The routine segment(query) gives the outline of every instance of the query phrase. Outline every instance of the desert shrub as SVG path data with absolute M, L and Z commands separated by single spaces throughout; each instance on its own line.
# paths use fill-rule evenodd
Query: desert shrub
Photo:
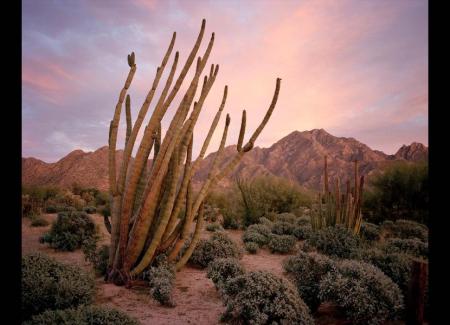
M 310 313 L 308 308 L 299 296 L 294 287 L 289 282 L 270 273 L 265 271 L 258 271 L 244 274 L 231 279 L 224 285 L 224 298 L 226 306 L 226 310 L 222 316 L 222 320 L 238 323 L 251 324 L 314 324 L 314 321 Z
M 82 243 L 98 233 L 94 222 L 92 220 L 85 212 L 62 212 L 59 213 L 48 234 L 42 237 L 42 242 L 46 242 L 50 244 L 50 246 L 56 249 L 66 251 L 72 251 L 81 247 Z
M 290 224 L 294 224 L 297 218 L 294 214 L 290 213 L 279 213 L 274 216 L 274 221 L 277 222 L 285 222 Z
M 108 203 L 107 205 L 99 207 L 98 209 L 101 215 L 107 217 L 111 216 L 110 206 Z
M 233 241 L 224 233 L 216 232 L 207 240 L 200 240 L 192 254 L 189 261 L 193 264 L 202 268 L 207 267 L 210 262 L 216 258 L 225 258 L 229 257 L 240 258 L 242 257 L 242 252 L 238 245 Z
M 259 224 L 261 224 L 269 227 L 270 228 L 272 227 L 273 223 L 274 222 L 269 219 L 265 217 L 261 217 L 260 219 L 259 217 Z
M 60 263 L 54 259 L 40 253 L 32 253 L 22 257 L 22 277 L 21 281 L 22 295 L 21 309 L 23 318 L 26 319 L 33 315 L 41 312 L 47 309 L 60 309 L 74 307 L 83 304 L 88 304 L 92 302 L 95 291 L 95 283 L 93 277 L 77 267 Z
M 396 283 L 402 291 L 404 297 L 406 297 L 408 289 L 411 273 L 412 260 L 412 256 L 406 254 L 394 252 L 384 252 L 379 249 L 376 248 L 364 251 L 361 255 L 361 258 L 366 262 L 370 263 L 375 266 L 379 268 L 381 271 L 392 279 L 394 283 Z
M 271 234 L 269 238 L 270 238 L 269 241 L 268 246 L 272 253 L 287 253 L 291 252 L 294 248 L 296 243 L 296 239 L 294 236 L 290 235 L 281 235 Z
M 384 232 L 385 237 L 389 238 L 391 237 L 405 239 L 414 239 L 416 238 L 424 242 L 428 242 L 428 227 L 420 223 L 408 220 L 397 220 L 396 222 L 386 221 L 382 223 L 381 228 Z
M 109 307 L 97 306 L 91 306 L 82 306 L 75 309 L 53 310 L 48 310 L 38 315 L 33 316 L 30 320 L 24 323 L 24 325 L 52 325 L 56 324 L 99 325 L 113 324 L 124 325 L 138 325 L 140 322 L 121 311 Z
M 96 213 L 96 207 L 94 206 L 87 206 L 83 208 L 83 211 L 89 214 L 92 214 Z
M 311 220 L 309 216 L 303 215 L 304 216 L 297 217 L 294 222 L 294 224 L 298 226 L 302 226 L 311 225 Z
M 34 227 L 44 227 L 49 225 L 49 222 L 41 216 L 35 216 L 31 217 L 31 226 Z
M 155 266 L 150 267 L 145 276 L 149 279 L 150 291 L 152 297 L 163 305 L 172 307 L 176 305 L 173 300 L 172 295 L 173 286 L 175 278 L 175 266 L 164 259 L 160 259 Z
M 428 258 L 428 243 L 423 242 L 418 239 L 406 239 L 392 238 L 386 240 L 382 246 L 383 250 L 386 252 L 395 252 L 409 254 L 416 257 Z
M 107 271 L 109 255 L 109 245 L 103 245 L 100 247 L 97 246 L 98 242 L 98 236 L 94 236 L 82 242 L 82 250 L 84 254 L 86 260 L 90 261 L 93 265 L 94 269 L 98 275 L 106 275 Z
M 367 220 L 377 223 L 381 222 L 386 219 L 394 220 L 403 219 L 408 219 L 428 224 L 428 205 L 429 201 L 428 178 L 428 167 L 427 163 L 420 163 L 398 162 L 384 171 L 371 177 L 370 186 L 371 190 L 367 190 L 363 199 L 363 214 Z
M 308 253 L 300 252 L 295 256 L 290 257 L 283 262 L 283 266 L 286 271 L 296 286 L 300 296 L 313 313 L 317 310 L 321 302 L 319 295 L 320 288 L 319 286 L 320 282 L 325 275 L 334 268 L 334 261 L 327 256 L 313 252 Z
M 295 226 L 292 233 L 298 240 L 304 240 L 308 239 L 311 235 L 312 233 L 312 229 L 311 225 L 307 224 L 305 225 L 299 226 Z
M 212 280 L 218 290 L 222 290 L 225 284 L 229 280 L 245 273 L 245 271 L 243 267 L 240 263 L 236 258 L 218 258 L 209 264 L 207 272 L 207 277 Z
M 249 241 L 250 242 L 245 242 L 245 249 L 251 254 L 256 254 L 259 248 L 259 245 L 257 243 Z
M 239 201 L 243 212 L 242 217 L 244 226 L 248 226 L 251 224 L 257 223 L 260 218 L 272 212 L 277 213 L 291 212 L 301 206 L 306 206 L 311 204 L 311 197 L 310 193 L 301 188 L 295 183 L 282 178 L 267 176 L 262 176 L 249 181 L 238 179 L 236 184 L 241 197 Z
M 360 237 L 368 241 L 375 241 L 379 240 L 380 236 L 380 227 L 374 224 L 366 222 L 362 222 L 360 229 Z
M 378 268 L 370 264 L 353 260 L 343 260 L 336 264 L 337 268 L 329 272 L 325 275 L 320 283 L 320 289 L 319 298 L 336 303 L 354 324 L 382 324 L 387 320 L 395 319 L 400 315 L 403 310 L 403 296 L 398 286 Z
M 245 231 L 243 235 L 242 239 L 244 243 L 251 242 L 258 244 L 259 247 L 263 246 L 267 244 L 269 240 L 269 237 L 261 234 L 257 232 L 251 231 Z
M 272 233 L 279 235 L 292 235 L 294 230 L 294 225 L 291 223 L 284 221 L 277 221 L 273 223 L 272 229 Z
M 260 224 L 253 224 L 248 227 L 244 233 L 242 238 L 244 242 L 252 242 L 256 243 L 260 246 L 266 245 L 267 244 L 269 240 L 269 236 L 271 232 L 271 228 L 266 225 Z
M 50 206 L 47 206 L 45 210 L 47 214 L 48 213 L 55 213 L 59 212 L 56 206 L 52 205 L 48 205 Z
M 220 231 L 224 230 L 222 226 L 220 224 L 216 223 L 211 223 L 206 226 L 206 230 L 211 232 Z
M 223 227 L 226 229 L 239 229 L 240 225 L 239 222 L 236 217 L 230 214 L 226 213 L 227 214 L 223 214 Z
M 326 227 L 312 233 L 310 237 L 305 242 L 305 248 L 313 247 L 318 251 L 324 254 L 335 257 L 342 258 L 347 258 L 351 257 L 355 250 L 359 249 L 361 245 L 361 242 L 359 238 L 351 233 L 348 229 L 340 225 L 335 225 L 337 226 Z

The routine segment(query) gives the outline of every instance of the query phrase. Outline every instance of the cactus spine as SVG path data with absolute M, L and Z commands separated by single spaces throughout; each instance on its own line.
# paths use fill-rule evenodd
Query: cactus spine
M 209 70 L 209 74 L 200 79 L 212 49 L 215 37 L 213 32 L 203 56 L 196 56 L 205 32 L 205 20 L 203 20 L 197 40 L 173 86 L 179 55 L 176 51 L 168 77 L 144 131 L 142 139 L 138 146 L 134 161 L 131 165 L 131 157 L 137 136 L 150 106 L 161 78 L 172 52 L 176 37 L 175 32 L 160 65 L 157 69 L 153 83 L 138 113 L 136 120 L 132 124 L 130 96 L 126 96 L 126 119 L 127 125 L 125 146 L 121 165 L 117 175 L 116 170 L 116 150 L 117 134 L 122 105 L 136 70 L 135 54 L 131 53 L 127 58 L 130 69 L 125 85 L 121 91 L 109 132 L 109 177 L 111 204 L 111 220 L 104 221 L 111 224 L 111 241 L 107 280 L 120 285 L 129 283 L 135 278 L 141 276 L 159 254 L 167 254 L 170 261 L 176 264 L 177 271 L 183 267 L 190 257 L 199 239 L 203 223 L 203 202 L 211 187 L 232 171 L 246 153 L 252 149 L 255 141 L 267 123 L 275 107 L 279 94 L 281 79 L 277 78 L 275 90 L 272 101 L 262 121 L 248 141 L 243 147 L 246 119 L 246 112 L 243 112 L 237 150 L 233 158 L 223 167 L 219 169 L 226 141 L 230 119 L 227 115 L 220 145 L 209 174 L 198 193 L 192 192 L 192 179 L 204 157 L 213 134 L 218 124 L 227 99 L 228 87 L 225 86 L 221 104 L 212 122 L 197 159 L 192 160 L 193 132 L 206 99 L 218 75 L 219 66 L 212 64 Z M 164 136 L 161 135 L 161 121 L 179 90 L 195 59 L 196 62 L 195 72 Z M 186 251 L 180 254 L 181 249 L 187 242 L 195 222 L 195 229 Z M 194 100 L 198 86 L 202 88 L 198 99 Z M 148 161 L 153 149 L 153 160 L 150 167 Z
M 311 224 L 314 231 L 329 226 L 333 226 L 337 224 L 343 225 L 352 231 L 355 235 L 359 234 L 362 218 L 361 210 L 364 181 L 364 176 L 358 176 L 358 161 L 354 160 L 354 187 L 351 191 L 349 179 L 346 183 L 346 192 L 341 194 L 340 189 L 340 180 L 338 176 L 335 180 L 334 192 L 329 190 L 328 168 L 327 155 L 324 158 L 324 177 L 323 192 L 318 194 L 318 200 L 312 210 L 311 219 Z

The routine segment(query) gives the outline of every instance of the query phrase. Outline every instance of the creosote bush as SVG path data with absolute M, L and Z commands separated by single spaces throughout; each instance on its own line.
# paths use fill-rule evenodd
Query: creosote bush
M 325 275 L 320 283 L 320 291 L 319 298 L 323 301 L 327 300 L 337 304 L 354 324 L 383 324 L 387 320 L 392 320 L 398 318 L 403 310 L 403 296 L 398 286 L 387 276 L 379 269 L 370 264 L 353 260 L 343 260 L 336 263 L 337 268 Z
M 97 235 L 97 229 L 95 224 L 87 214 L 83 212 L 60 212 L 58 215 L 49 232 L 41 238 L 41 242 L 45 242 L 50 244 L 50 246 L 56 249 L 64 251 L 72 251 L 81 247 L 82 243 L 92 237 Z
M 248 227 L 245 231 L 243 235 L 242 239 L 245 243 L 249 242 L 253 242 L 257 244 L 261 247 L 267 244 L 269 240 L 269 236 L 271 232 L 271 227 L 263 224 L 253 224 Z
M 417 257 L 428 258 L 428 243 L 425 243 L 418 239 L 406 239 L 392 238 L 385 241 L 382 247 L 385 252 L 394 252 L 408 254 Z
M 239 246 L 224 233 L 216 232 L 207 240 L 200 240 L 193 253 L 189 261 L 194 265 L 204 268 L 207 267 L 210 262 L 217 258 L 223 258 L 232 257 L 241 259 L 242 255 L 242 252 Z
M 24 325 L 52 325 L 56 324 L 99 325 L 113 324 L 124 325 L 139 325 L 138 321 L 123 312 L 109 307 L 97 306 L 82 306 L 77 308 L 60 310 L 48 310 L 38 315 L 33 316 L 29 321 L 24 322 Z
M 270 238 L 269 241 L 268 246 L 272 253 L 287 253 L 291 252 L 294 248 L 296 243 L 296 239 L 294 236 L 288 235 L 281 235 L 271 234 L 269 238 Z
M 248 253 L 252 254 L 256 254 L 259 248 L 259 245 L 257 243 L 249 241 L 250 242 L 245 242 L 245 249 L 246 249 Z
M 101 275 L 106 275 L 108 263 L 109 255 L 109 245 L 103 245 L 100 247 L 97 246 L 98 242 L 98 236 L 93 236 L 83 242 L 82 246 L 82 250 L 84 254 L 86 260 L 90 261 L 93 265 L 96 274 Z
M 264 271 L 257 271 L 244 274 L 231 279 L 224 285 L 224 299 L 226 306 L 226 310 L 222 316 L 222 320 L 245 324 L 303 324 L 305 325 L 314 324 L 314 321 L 307 306 L 299 296 L 296 290 L 291 283 L 268 272 Z
M 289 276 L 293 281 L 297 288 L 299 295 L 308 306 L 312 312 L 315 312 L 318 308 L 322 301 L 319 297 L 320 282 L 325 275 L 334 268 L 334 261 L 326 256 L 315 252 L 305 253 L 300 251 L 296 256 L 289 257 L 283 262 L 283 266 Z
M 312 229 L 311 225 L 302 225 L 300 226 L 295 226 L 292 235 L 293 235 L 299 240 L 304 240 L 308 239 L 311 235 L 312 233 Z
M 27 319 L 32 315 L 37 314 L 47 309 L 63 309 L 91 303 L 95 292 L 95 283 L 93 277 L 83 271 L 80 268 L 58 262 L 54 259 L 40 253 L 32 253 L 22 257 L 22 278 L 21 282 L 22 294 L 22 305 L 21 310 L 23 319 Z
M 360 237 L 368 241 L 376 241 L 380 239 L 380 227 L 372 223 L 364 222 L 362 222 L 360 230 Z
M 206 226 L 206 230 L 211 232 L 222 231 L 224 230 L 222 226 L 218 223 L 211 223 Z
M 298 219 L 295 214 L 286 212 L 284 213 L 275 214 L 273 217 L 273 221 L 276 222 L 285 222 L 291 224 L 295 224 L 296 220 Z
M 404 297 L 406 297 L 410 280 L 412 263 L 413 257 L 409 255 L 403 253 L 391 252 L 385 252 L 379 249 L 375 248 L 374 249 L 366 250 L 361 253 L 361 258 L 366 262 L 370 263 L 375 266 L 379 268 L 381 271 L 392 279 L 394 283 L 396 283 L 402 291 Z
M 31 227 L 44 227 L 49 225 L 49 222 L 41 216 L 32 216 L 31 219 Z
M 279 235 L 292 235 L 294 231 L 295 228 L 293 224 L 285 221 L 275 221 L 272 227 L 272 233 Z
M 310 250 L 314 248 L 321 253 L 334 257 L 343 258 L 350 258 L 355 251 L 361 247 L 361 240 L 346 228 L 340 225 L 336 225 L 320 229 L 312 233 L 310 237 L 305 241 L 304 250 Z
M 212 280 L 215 285 L 217 289 L 222 290 L 224 286 L 229 280 L 245 273 L 245 271 L 243 267 L 240 263 L 236 258 L 217 258 L 209 264 L 207 272 L 207 277 Z
M 83 208 L 83 211 L 89 214 L 92 214 L 96 213 L 96 207 L 94 206 L 87 206 Z
M 418 239 L 424 242 L 428 242 L 428 228 L 427 226 L 414 221 L 408 220 L 403 220 L 401 219 L 394 222 L 388 220 L 382 223 L 381 229 L 384 233 L 384 237 L 389 238 L 412 239 Z
M 175 307 L 175 302 L 173 301 L 172 294 L 173 286 L 175 278 L 175 266 L 173 263 L 169 263 L 166 259 L 161 258 L 165 256 L 160 255 L 156 266 L 150 267 L 145 276 L 149 279 L 150 291 L 152 297 L 163 305 L 170 307 Z

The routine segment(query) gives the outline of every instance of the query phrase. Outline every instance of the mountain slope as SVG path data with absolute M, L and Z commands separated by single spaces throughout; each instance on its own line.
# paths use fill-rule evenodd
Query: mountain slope
M 263 175 L 272 175 L 286 178 L 297 182 L 301 185 L 313 189 L 319 189 L 322 179 L 324 154 L 328 156 L 329 174 L 331 179 L 337 175 L 344 181 L 353 176 L 353 159 L 359 160 L 359 173 L 368 175 L 393 161 L 401 160 L 412 161 L 428 159 L 428 148 L 421 144 L 417 143 L 402 146 L 395 155 L 387 155 L 380 151 L 370 149 L 368 146 L 352 138 L 336 137 L 321 129 L 315 129 L 310 131 L 294 131 L 268 148 L 262 148 L 256 147 L 248 153 L 244 157 L 233 173 L 217 184 L 221 187 L 227 187 L 231 185 L 235 177 L 250 178 Z M 47 163 L 34 158 L 22 158 L 22 185 L 54 185 L 64 187 L 69 187 L 76 182 L 83 186 L 92 186 L 106 191 L 108 187 L 108 147 L 104 146 L 93 152 L 84 152 L 80 150 L 76 150 L 55 163 Z M 194 178 L 194 184 L 199 185 L 207 177 L 215 152 L 205 158 Z M 232 158 L 236 151 L 236 146 L 227 146 L 224 152 L 223 165 Z M 120 167 L 123 151 L 117 151 L 117 167 Z

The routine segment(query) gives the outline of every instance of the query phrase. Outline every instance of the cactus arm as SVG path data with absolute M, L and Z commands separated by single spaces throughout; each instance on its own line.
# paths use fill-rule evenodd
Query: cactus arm
M 125 147 L 131 134 L 132 127 L 131 108 L 130 95 L 128 94 L 126 98 L 126 132 Z
M 246 110 L 243 110 L 242 115 L 241 124 L 238 141 L 237 146 L 237 148 L 238 152 L 242 151 L 242 146 L 245 133 L 246 123 Z

